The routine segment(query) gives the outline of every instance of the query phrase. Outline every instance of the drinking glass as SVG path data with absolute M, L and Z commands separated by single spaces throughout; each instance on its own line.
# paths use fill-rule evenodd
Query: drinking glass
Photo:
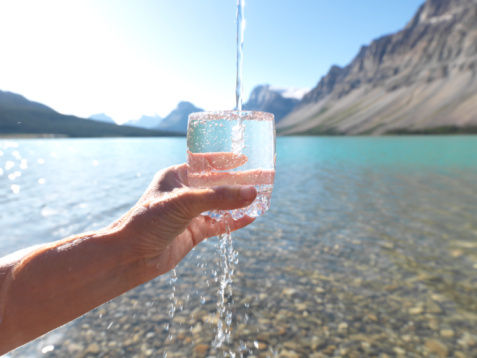
M 190 114 L 188 119 L 187 142 L 188 180 L 191 187 L 205 188 L 223 185 L 254 185 L 257 191 L 257 196 L 253 203 L 247 207 L 233 210 L 209 212 L 205 214 L 218 219 L 228 212 L 234 219 L 246 216 L 257 217 L 269 209 L 274 180 L 276 155 L 275 150 L 275 133 L 274 114 L 256 111 L 217 111 L 215 112 L 199 112 Z

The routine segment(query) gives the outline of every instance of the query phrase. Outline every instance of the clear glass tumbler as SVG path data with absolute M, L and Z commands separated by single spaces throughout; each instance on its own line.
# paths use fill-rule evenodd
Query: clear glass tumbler
M 257 217 L 269 209 L 275 174 L 275 127 L 273 114 L 264 112 L 252 111 L 218 111 L 216 112 L 197 112 L 189 115 L 187 137 L 187 149 L 189 169 L 188 178 L 190 186 L 203 188 L 224 185 L 254 185 L 258 193 L 257 197 L 251 205 L 245 208 L 227 211 L 210 212 L 206 214 L 217 219 L 228 212 L 235 220 L 245 215 Z

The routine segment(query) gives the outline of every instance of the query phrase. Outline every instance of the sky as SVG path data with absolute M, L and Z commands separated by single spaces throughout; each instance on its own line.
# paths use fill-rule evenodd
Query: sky
M 231 109 L 235 106 L 236 30 L 236 0 L 0 0 L 0 89 L 17 93 L 35 101 L 45 104 L 62 113 L 86 117 L 98 113 L 106 113 L 119 123 L 146 115 L 166 116 L 181 101 L 189 101 L 206 110 Z M 344 66 L 356 55 L 360 47 L 383 35 L 398 31 L 410 20 L 424 0 L 245 0 L 246 25 L 244 39 L 243 87 L 245 99 L 256 85 L 261 84 L 300 89 L 312 89 L 333 64 Z

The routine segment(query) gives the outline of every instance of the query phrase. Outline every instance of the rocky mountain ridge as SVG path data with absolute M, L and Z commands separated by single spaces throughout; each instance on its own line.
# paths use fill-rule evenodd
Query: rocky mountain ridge
M 286 134 L 300 133 L 307 134 L 381 134 L 399 132 L 424 132 L 454 127 L 462 130 L 477 128 L 477 0 L 427 0 L 402 31 L 373 40 L 368 46 L 363 46 L 355 58 L 346 67 L 332 66 L 330 70 L 279 125 L 277 129 Z
M 243 106 L 244 109 L 249 110 L 255 110 L 274 113 L 276 124 L 284 117 L 291 112 L 300 101 L 301 96 L 297 96 L 292 93 L 289 94 L 286 89 L 275 88 L 267 84 L 265 85 L 257 85 L 252 91 L 247 102 Z
M 181 101 L 177 106 L 170 114 L 161 120 L 159 124 L 154 129 L 170 132 L 183 134 L 184 135 L 187 133 L 188 115 L 194 112 L 200 112 L 204 110 L 197 107 L 191 103 L 186 101 Z

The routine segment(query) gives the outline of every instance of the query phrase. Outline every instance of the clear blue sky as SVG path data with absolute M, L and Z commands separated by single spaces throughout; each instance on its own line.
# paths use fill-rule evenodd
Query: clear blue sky
M 45 0 L 1 0 L 0 5 L 0 89 L 16 92 L 46 104 L 61 112 L 84 116 L 104 112 L 121 122 L 147 114 L 166 115 L 181 100 L 187 100 L 206 109 L 229 109 L 234 107 L 236 12 L 236 0 L 85 0 L 81 1 Z M 280 87 L 312 88 L 333 64 L 346 65 L 356 54 L 361 46 L 380 36 L 400 30 L 411 18 L 424 0 L 246 0 L 245 9 L 246 22 L 244 53 L 244 90 L 246 98 L 255 85 L 265 83 Z

